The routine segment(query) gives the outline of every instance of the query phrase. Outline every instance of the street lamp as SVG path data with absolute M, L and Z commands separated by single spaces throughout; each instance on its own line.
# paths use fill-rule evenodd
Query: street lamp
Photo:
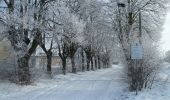
M 123 3 L 117 3 L 118 7 L 124 7 L 127 6 Z
M 118 3 L 120 2 L 117 3 L 118 9 L 118 17 L 119 31 L 119 36 L 120 42 L 124 41 L 122 39 L 122 28 L 121 25 L 122 27 L 121 22 L 121 14 L 120 7 L 123 8 L 125 8 L 126 5 L 123 3 Z

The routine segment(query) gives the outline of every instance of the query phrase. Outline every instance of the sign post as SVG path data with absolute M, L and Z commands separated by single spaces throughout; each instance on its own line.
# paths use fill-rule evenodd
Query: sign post
M 137 43 L 134 45 L 135 44 L 131 45 L 131 59 L 143 59 L 143 49 L 141 45 L 142 44 Z
M 136 43 L 136 44 L 131 45 L 131 58 L 134 62 L 134 66 L 137 67 L 135 69 L 135 73 L 138 73 L 139 70 L 138 65 L 139 61 L 143 59 L 143 49 L 141 44 L 140 43 Z M 135 81 L 137 81 L 136 84 L 136 89 L 137 87 L 136 92 L 136 96 L 138 93 L 138 84 L 139 84 L 137 80 Z M 135 74 L 137 76 L 134 76 L 138 78 L 141 76 L 139 74 Z

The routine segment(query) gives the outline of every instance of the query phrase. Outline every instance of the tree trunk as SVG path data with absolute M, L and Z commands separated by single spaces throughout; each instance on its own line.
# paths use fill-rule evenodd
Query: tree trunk
M 101 69 L 100 57 L 100 55 L 98 55 L 98 68 Z
M 25 85 L 30 84 L 30 78 L 31 80 L 30 76 L 29 65 L 29 60 L 30 58 L 26 55 L 20 58 L 18 58 L 18 63 L 17 61 L 18 65 L 18 69 L 19 67 L 18 71 L 18 75 L 19 81 L 21 85 L 25 84 L 27 84 Z
M 39 43 L 38 43 L 36 39 L 40 39 L 39 38 L 41 34 L 39 36 L 39 33 L 36 34 L 38 34 L 35 39 L 34 39 L 30 48 L 26 54 L 22 57 L 18 58 L 17 62 L 18 64 L 18 69 L 19 67 L 18 71 L 18 75 L 19 81 L 21 84 L 30 84 L 30 80 L 31 78 L 29 68 L 29 60 L 31 56 L 36 49 Z
M 94 56 L 95 66 L 96 71 L 98 69 L 97 66 L 98 68 L 97 63 L 97 59 L 96 55 Z
M 90 52 L 86 52 L 86 56 L 87 60 L 86 59 L 87 65 L 87 71 L 90 71 L 90 65 L 91 57 L 91 53 Z
M 91 70 L 95 71 L 94 70 L 94 68 L 93 57 L 91 57 Z
M 90 59 L 87 58 L 87 71 L 90 71 Z
M 75 65 L 74 56 L 72 57 L 71 58 L 72 69 L 72 73 L 77 73 L 76 66 Z
M 83 49 L 81 53 L 82 57 L 82 71 L 84 72 L 85 71 L 84 60 L 84 56 Z
M 64 75 L 66 75 L 66 59 L 63 58 L 62 61 L 63 68 L 62 69 Z
M 47 53 L 47 73 L 49 74 L 53 73 L 51 71 L 52 57 L 52 53 L 53 52 L 49 51 Z

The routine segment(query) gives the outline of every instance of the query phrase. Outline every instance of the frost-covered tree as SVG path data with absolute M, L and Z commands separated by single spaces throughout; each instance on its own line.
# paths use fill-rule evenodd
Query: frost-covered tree
M 83 72 L 85 68 L 84 65 L 84 61 L 85 61 L 84 57 L 84 53 L 86 54 L 87 70 L 101 68 L 100 63 L 102 61 L 100 58 L 102 54 L 101 53 L 102 47 L 103 48 L 108 48 L 109 44 L 111 44 L 112 40 L 110 39 L 105 38 L 108 37 L 112 37 L 114 33 L 112 32 L 111 27 L 111 23 L 110 23 L 108 15 L 106 14 L 107 10 L 104 6 L 105 2 L 94 0 L 66 0 L 67 2 L 67 6 L 71 9 L 71 13 L 73 13 L 79 17 L 79 19 L 83 20 L 85 22 L 85 26 L 83 34 L 84 39 L 82 43 L 80 44 L 82 49 L 81 55 L 82 55 L 82 68 Z M 108 44 L 106 46 L 106 40 Z M 105 50 L 102 51 L 104 53 Z M 91 68 L 90 66 L 91 64 Z M 95 68 L 94 66 L 95 64 Z
M 42 8 L 50 1 L 44 0 L 3 0 L 4 3 L 7 9 L 2 12 L 0 12 L 1 18 L 5 23 L 7 27 L 6 37 L 8 38 L 15 51 L 17 56 L 18 74 L 18 81 L 22 84 L 29 84 L 31 76 L 30 78 L 29 64 L 29 60 L 31 56 L 34 52 L 35 51 L 37 46 L 41 43 L 42 38 L 42 34 L 43 26 L 41 26 L 43 21 L 42 13 L 44 9 Z
M 147 86 L 151 83 L 147 82 L 150 81 L 153 74 L 152 73 L 158 65 L 159 61 L 158 57 L 153 53 L 157 52 L 159 55 L 159 53 L 155 45 L 160 38 L 160 28 L 162 24 L 163 18 L 163 16 L 166 10 L 165 9 L 166 0 L 124 0 L 120 1 L 116 0 L 109 0 L 112 2 L 108 5 L 113 9 L 114 22 L 113 26 L 115 31 L 118 35 L 117 36 L 122 47 L 128 69 L 129 87 L 131 91 L 138 90 L 140 90 L 145 87 L 143 86 Z M 135 43 L 141 43 L 142 45 L 144 55 L 142 60 L 132 60 L 131 57 L 131 46 Z M 149 49 L 150 47 L 155 48 L 154 50 Z M 137 63 L 137 69 L 135 65 L 135 63 Z M 149 70 L 146 75 L 146 73 L 146 69 L 147 71 Z M 158 62 L 156 65 L 154 62 Z M 145 76 L 145 75 L 148 77 L 142 77 Z M 150 64 L 145 64 L 148 63 Z
M 84 25 L 83 21 L 79 20 L 75 14 L 71 13 L 71 10 L 65 5 L 68 4 L 64 1 L 58 1 L 54 3 L 53 3 L 51 7 L 50 6 L 51 11 L 51 15 L 55 15 L 53 17 L 53 23 L 56 24 L 53 31 L 55 39 L 58 45 L 59 55 L 62 60 L 63 69 L 63 73 L 66 74 L 66 60 L 69 56 L 70 57 L 72 66 L 72 72 L 75 73 L 76 73 L 76 69 L 74 57 L 77 50 L 79 46 L 80 41 L 81 43 L 80 37 L 81 39 L 81 34 L 83 30 Z
M 41 14 L 43 15 L 41 15 L 43 20 L 42 21 L 43 30 L 42 33 L 42 40 L 40 44 L 39 45 L 45 53 L 46 54 L 47 62 L 47 72 L 50 76 L 52 72 L 51 64 L 52 64 L 53 49 L 54 47 L 53 42 L 53 38 L 54 34 L 53 29 L 54 28 L 56 24 L 59 25 L 61 24 L 55 23 L 53 21 L 54 17 L 52 13 L 51 15 L 51 9 L 50 9 L 52 5 L 51 4 L 51 3 L 55 3 L 55 1 L 53 0 L 48 0 L 46 1 L 40 3 L 42 3 L 41 6 L 42 6 L 41 9 L 42 9 Z

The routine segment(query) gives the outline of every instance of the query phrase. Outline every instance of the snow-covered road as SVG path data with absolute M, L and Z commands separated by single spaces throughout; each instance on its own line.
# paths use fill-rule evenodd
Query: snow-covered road
M 120 66 L 113 66 L 112 68 L 89 72 L 74 74 L 69 74 L 65 76 L 63 75 L 54 76 L 56 77 L 52 80 L 43 80 L 38 82 L 40 83 L 37 83 L 37 86 L 33 86 L 30 91 L 26 91 L 22 89 L 20 90 L 22 91 L 16 91 L 19 93 L 11 93 L 6 95 L 2 95 L 0 98 L 0 100 L 121 100 L 122 94 L 123 96 L 123 91 L 125 91 L 125 85 L 123 81 L 123 78 L 121 78 L 122 74 L 122 67 Z M 30 89 L 28 88 L 27 88 L 28 90 Z M 32 89 L 35 88 L 37 89 Z M 47 87 L 46 85 L 47 83 Z
M 7 82 L 0 82 L 0 100 L 170 100 L 170 80 L 170 64 L 168 63 L 164 63 L 161 67 L 158 74 L 156 81 L 153 86 L 151 90 L 149 89 L 142 90 L 136 97 L 135 92 L 130 93 L 127 88 L 127 84 L 122 76 L 126 76 L 127 75 L 123 75 L 123 68 L 121 65 L 117 66 L 116 65 L 111 68 L 94 71 L 88 72 L 80 72 L 76 74 L 59 75 L 55 75 L 53 79 L 44 78 L 40 78 L 40 80 L 36 80 L 32 85 L 27 86 L 23 86 L 17 85 L 13 83 Z

